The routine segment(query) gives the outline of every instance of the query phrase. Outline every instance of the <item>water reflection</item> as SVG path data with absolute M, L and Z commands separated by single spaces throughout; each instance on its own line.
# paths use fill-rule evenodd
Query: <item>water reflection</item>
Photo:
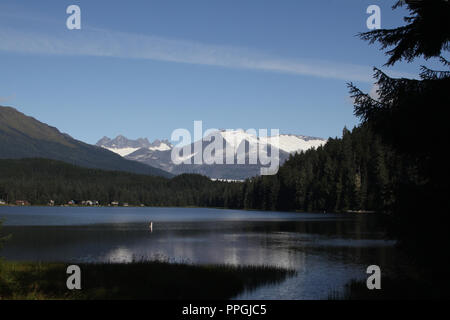
M 88 262 L 106 261 L 125 262 L 142 259 L 166 259 L 173 261 L 208 264 L 259 265 L 273 265 L 297 269 L 297 277 L 290 278 L 281 284 L 263 287 L 251 292 L 245 292 L 236 298 L 253 299 L 316 299 L 327 298 L 331 290 L 339 290 L 352 278 L 365 277 L 366 266 L 377 263 L 384 270 L 393 265 L 395 256 L 392 242 L 383 240 L 383 231 L 379 220 L 376 216 L 301 214 L 266 212 L 252 212 L 205 209 L 149 208 L 136 208 L 132 210 L 116 210 L 119 208 L 60 208 L 48 211 L 42 208 L 29 208 L 17 211 L 0 208 L 0 216 L 7 219 L 4 231 L 13 235 L 1 253 L 6 258 L 12 260 L 39 261 Z M 153 232 L 148 229 L 149 221 L 154 221 Z

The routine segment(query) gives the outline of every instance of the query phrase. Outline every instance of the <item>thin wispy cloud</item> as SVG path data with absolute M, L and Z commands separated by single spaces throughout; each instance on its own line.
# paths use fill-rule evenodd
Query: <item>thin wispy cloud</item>
M 147 59 L 161 61 L 202 65 L 230 68 L 257 70 L 297 75 L 310 76 L 351 81 L 373 82 L 372 67 L 323 61 L 311 61 L 293 60 L 270 56 L 249 49 L 230 46 L 211 45 L 198 42 L 164 38 L 153 36 L 119 32 L 90 28 L 84 28 L 80 31 L 67 31 L 52 35 L 41 32 L 24 31 L 2 28 L 0 32 L 0 51 L 34 54 L 106 57 L 134 59 Z M 396 74 L 402 76 L 409 76 L 405 74 Z

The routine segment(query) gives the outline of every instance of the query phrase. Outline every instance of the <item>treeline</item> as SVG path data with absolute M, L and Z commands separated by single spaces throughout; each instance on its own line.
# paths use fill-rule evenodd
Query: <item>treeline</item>
M 294 210 L 314 212 L 338 212 L 351 210 L 382 211 L 388 210 L 393 201 L 392 190 L 402 171 L 401 160 L 366 126 L 355 127 L 352 131 L 344 128 L 342 138 L 329 139 L 324 146 L 293 155 L 287 160 L 276 175 L 256 177 L 248 180 L 239 188 L 227 189 L 224 195 L 224 202 L 227 207 L 268 210 Z
M 116 171 L 112 171 L 84 168 L 53 160 L 41 159 L 22 159 L 18 160 L 0 160 L 0 199 L 6 200 L 10 203 L 20 200 L 28 201 L 31 205 L 47 205 L 52 199 L 56 205 L 65 204 L 72 200 L 78 204 L 85 200 L 98 201 L 100 205 L 106 205 L 112 202 L 128 203 L 132 205 L 161 206 L 224 206 L 223 199 L 226 188 L 234 187 L 232 183 L 216 182 L 200 175 L 180 175 L 170 179 L 156 176 L 142 175 Z

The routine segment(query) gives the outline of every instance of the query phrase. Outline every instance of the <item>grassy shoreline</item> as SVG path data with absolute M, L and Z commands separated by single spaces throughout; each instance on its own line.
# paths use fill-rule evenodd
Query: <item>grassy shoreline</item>
M 83 263 L 77 264 L 81 269 L 81 290 L 68 290 L 66 286 L 68 263 L 13 262 L 4 260 L 0 265 L 0 299 L 12 300 L 19 299 L 33 300 L 62 299 L 74 300 L 119 299 L 140 299 L 161 300 L 204 299 L 211 300 L 232 298 L 245 290 L 251 290 L 261 285 L 277 283 L 295 274 L 295 271 L 276 267 L 262 266 L 201 265 L 196 265 L 158 261 L 146 261 L 127 263 Z

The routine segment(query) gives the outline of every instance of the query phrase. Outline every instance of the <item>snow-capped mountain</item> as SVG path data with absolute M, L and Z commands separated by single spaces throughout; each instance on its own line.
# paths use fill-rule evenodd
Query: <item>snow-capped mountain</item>
M 275 136 L 262 137 L 240 130 L 221 130 L 212 133 L 200 140 L 182 147 L 174 147 L 169 141 L 165 140 L 149 143 L 147 139 L 129 140 L 123 136 L 119 136 L 113 140 L 106 137 L 100 139 L 97 145 L 117 153 L 130 160 L 141 162 L 154 167 L 159 168 L 174 174 L 191 173 L 199 173 L 215 179 L 233 179 L 240 180 L 260 174 L 261 168 L 270 166 L 261 162 L 260 155 L 270 158 L 272 152 L 278 149 L 277 161 L 280 165 L 286 161 L 290 154 L 307 150 L 311 148 L 316 148 L 326 143 L 325 139 L 299 135 L 283 134 Z M 179 162 L 185 162 L 177 165 L 172 160 L 172 154 L 177 155 Z M 211 144 L 214 144 L 214 152 L 205 152 Z M 222 164 L 216 162 L 218 158 L 222 157 Z M 240 156 L 236 154 L 241 151 Z M 257 159 L 255 163 L 253 159 Z
M 300 135 L 293 135 L 284 134 L 273 137 L 260 138 L 260 140 L 264 141 L 269 144 L 274 146 L 281 150 L 289 153 L 293 153 L 307 150 L 312 148 L 316 148 L 324 144 L 326 140 L 319 138 L 312 137 Z
M 162 151 L 171 150 L 173 146 L 168 140 L 156 140 L 152 143 L 149 142 L 147 138 L 141 138 L 134 140 L 128 139 L 122 135 L 118 135 L 115 139 L 111 139 L 107 137 L 104 137 L 97 142 L 96 145 L 102 147 L 118 154 L 124 157 L 140 149 L 147 149 L 153 151 Z

